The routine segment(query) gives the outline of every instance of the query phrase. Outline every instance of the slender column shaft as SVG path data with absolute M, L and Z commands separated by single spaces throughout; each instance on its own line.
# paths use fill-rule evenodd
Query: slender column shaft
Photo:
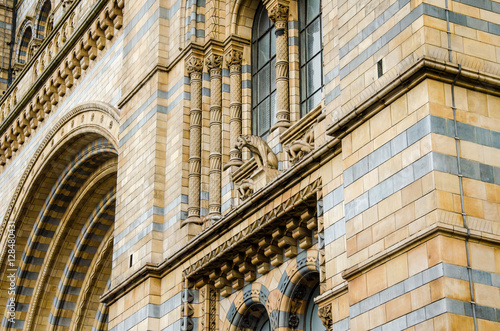
M 269 12 L 269 18 L 275 23 L 276 43 L 276 78 L 277 100 L 277 121 L 273 128 L 273 130 L 279 127 L 290 127 L 289 95 L 289 61 L 288 38 L 288 7 L 278 4 L 276 4 Z
M 200 191 L 201 169 L 201 139 L 202 109 L 202 72 L 203 64 L 202 59 L 195 57 L 190 57 L 187 62 L 187 70 L 191 79 L 191 98 L 190 121 L 190 145 L 189 168 L 189 188 L 188 217 L 185 223 L 200 223 Z
M 230 160 L 226 167 L 233 166 L 240 166 L 242 163 L 241 151 L 236 148 L 236 140 L 242 133 L 242 75 L 241 70 L 242 56 L 242 52 L 237 50 L 231 50 L 226 56 L 226 61 L 230 71 Z
M 222 56 L 211 54 L 206 60 L 206 64 L 210 71 L 211 98 L 210 113 L 210 148 L 209 161 L 210 165 L 209 176 L 210 183 L 209 188 L 209 217 L 220 216 L 221 212 L 221 178 L 222 142 L 221 138 L 222 132 L 222 77 L 221 73 L 222 69 Z

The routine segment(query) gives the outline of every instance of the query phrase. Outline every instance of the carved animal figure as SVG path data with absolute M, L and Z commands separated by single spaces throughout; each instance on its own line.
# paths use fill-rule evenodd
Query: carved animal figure
M 304 136 L 303 139 L 299 139 L 291 142 L 287 147 L 286 151 L 290 155 L 292 163 L 294 163 L 298 161 L 313 150 L 314 144 L 314 132 L 311 128 Z
M 278 165 L 278 161 L 276 156 L 266 142 L 260 137 L 252 135 L 241 135 L 237 138 L 235 147 L 241 151 L 245 147 L 249 149 L 254 155 L 258 166 L 261 167 L 265 167 L 273 169 L 277 169 Z
M 244 179 L 238 189 L 239 195 L 240 193 L 240 198 L 241 200 L 245 200 L 250 197 L 253 193 L 253 180 L 251 179 Z

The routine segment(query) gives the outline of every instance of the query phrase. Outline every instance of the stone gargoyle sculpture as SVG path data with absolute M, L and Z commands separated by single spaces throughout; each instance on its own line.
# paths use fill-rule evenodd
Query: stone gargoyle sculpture
M 248 148 L 253 154 L 255 158 L 257 164 L 259 168 L 265 168 L 278 169 L 278 160 L 276 156 L 267 143 L 260 137 L 252 135 L 241 135 L 237 138 L 235 147 L 242 152 L 243 147 Z
M 302 139 L 295 140 L 286 146 L 285 150 L 289 155 L 293 164 L 297 162 L 314 149 L 314 131 L 311 129 L 306 133 Z

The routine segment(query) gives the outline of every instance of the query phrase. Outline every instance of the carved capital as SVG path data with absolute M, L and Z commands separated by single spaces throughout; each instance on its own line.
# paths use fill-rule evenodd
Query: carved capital
M 219 69 L 221 68 L 223 59 L 222 56 L 214 54 L 210 54 L 206 59 L 205 61 L 207 66 L 209 70 L 215 69 Z
M 201 73 L 203 68 L 203 62 L 201 58 L 192 56 L 186 62 L 186 69 L 189 75 L 190 74 L 191 75 L 193 73 Z
M 269 18 L 272 22 L 276 24 L 278 22 L 287 22 L 288 20 L 289 11 L 289 7 L 281 4 L 275 4 L 269 11 Z
M 226 55 L 226 62 L 228 67 L 239 66 L 241 67 L 242 61 L 243 52 L 236 50 L 230 50 Z

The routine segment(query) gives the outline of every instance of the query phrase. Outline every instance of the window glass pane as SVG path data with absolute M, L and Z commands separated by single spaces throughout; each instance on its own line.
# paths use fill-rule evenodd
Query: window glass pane
M 307 79 L 306 70 L 307 66 L 303 66 L 301 69 L 300 76 L 300 86 L 301 90 L 300 91 L 301 99 L 304 100 L 307 98 L 307 89 L 306 91 L 307 83 Z
M 271 119 L 271 125 L 274 125 L 276 122 L 277 121 L 276 116 L 276 111 L 277 105 L 276 92 L 273 92 L 271 95 L 271 113 L 270 111 Z
M 307 39 L 306 37 L 307 47 L 307 60 L 309 60 L 321 50 L 321 37 L 320 24 L 321 20 L 318 18 L 312 23 L 307 27 L 306 31 Z
M 307 91 L 308 89 L 307 98 L 318 89 L 320 88 L 322 83 L 321 60 L 321 53 L 317 54 L 307 65 Z
M 258 81 L 257 76 L 253 76 L 252 79 L 252 89 L 251 93 L 252 99 L 252 105 L 253 107 L 257 105 L 258 103 L 258 91 L 257 87 L 258 85 Z
M 270 81 L 271 91 L 275 90 L 276 88 L 276 58 L 273 58 L 271 61 L 270 66 L 270 70 L 271 74 Z
M 251 122 L 252 128 L 252 134 L 254 135 L 258 135 L 257 129 L 258 127 L 258 111 L 257 113 L 258 108 L 254 108 L 252 111 L 252 118 Z
M 306 2 L 307 10 L 306 8 L 307 14 L 307 23 L 308 23 L 315 17 L 319 14 L 320 10 L 320 0 L 307 0 Z
M 270 64 L 267 64 L 258 74 L 258 88 L 257 86 L 258 92 L 258 102 L 261 102 L 264 98 L 268 96 L 270 92 Z
M 268 13 L 266 9 L 264 8 L 262 8 L 260 19 L 258 25 L 259 23 L 259 35 L 258 37 L 262 36 L 262 35 L 269 27 L 269 25 L 270 21 L 268 17 Z
M 299 1 L 299 8 L 298 12 L 299 16 L 299 21 L 300 25 L 299 26 L 301 30 L 306 26 L 306 20 L 305 22 L 306 17 L 305 12 L 306 14 L 305 7 L 306 9 L 305 4 L 306 0 L 301 0 L 303 1 Z
M 270 127 L 270 100 L 268 96 L 259 106 L 258 111 L 259 112 L 258 119 L 258 124 L 259 128 L 258 133 L 259 136 L 263 135 Z
M 300 54 L 300 64 L 303 65 L 306 63 L 306 33 L 307 32 L 304 31 L 300 32 Z
M 307 106 L 307 102 L 303 102 L 301 105 L 301 115 L 302 117 L 306 115 L 308 113 Z
M 270 42 L 270 33 L 268 32 L 259 41 L 258 48 L 258 66 L 259 68 L 263 66 L 269 59 L 269 54 L 270 48 L 269 50 Z
M 271 37 L 270 44 L 271 52 L 270 56 L 272 57 L 272 56 L 276 55 L 276 41 L 275 28 L 274 25 L 270 32 Z
M 311 111 L 311 110 L 319 104 L 321 100 L 321 93 L 322 93 L 321 89 L 320 89 L 309 98 L 307 102 L 307 112 Z

